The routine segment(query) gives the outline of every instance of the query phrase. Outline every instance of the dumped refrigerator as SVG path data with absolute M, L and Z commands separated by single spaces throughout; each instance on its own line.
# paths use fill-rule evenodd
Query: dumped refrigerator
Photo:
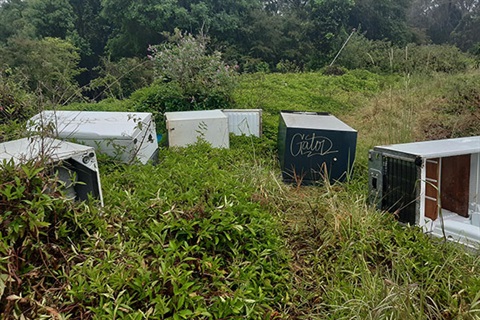
M 196 143 L 200 139 L 210 143 L 212 147 L 221 148 L 229 148 L 229 140 L 228 117 L 220 110 L 203 110 L 201 111 L 189 111 L 167 112 L 165 114 L 168 138 L 168 143 L 170 147 L 184 147 Z
M 241 135 L 252 136 L 260 137 L 262 133 L 262 109 L 224 109 L 223 112 L 228 118 L 228 122 L 229 132 L 237 135 Z
M 98 151 L 106 154 L 126 163 L 138 160 L 140 162 L 144 164 L 151 160 L 155 162 L 158 155 L 158 145 L 155 124 L 151 113 L 139 112 L 108 112 L 86 111 L 43 111 L 30 119 L 29 124 L 29 130 L 35 132 L 46 132 L 53 133 L 54 138 L 65 139 L 70 139 L 76 142 L 93 147 Z
M 278 138 L 278 150 L 283 179 L 286 182 L 293 182 L 299 184 L 306 185 L 321 182 L 327 180 L 331 183 L 344 181 L 353 168 L 356 150 L 357 131 L 352 128 L 334 116 L 327 113 L 287 111 L 281 111 L 280 116 Z
M 374 147 L 369 153 L 369 201 L 379 209 L 395 214 L 400 222 L 422 227 L 425 232 L 441 237 L 445 236 L 452 240 L 457 241 L 469 246 L 478 246 L 480 242 L 480 136 L 417 142 Z
M 45 161 L 45 163 L 53 166 L 53 171 L 64 184 L 65 193 L 69 198 L 82 201 L 87 200 L 89 195 L 99 200 L 103 207 L 103 200 L 100 177 L 95 151 L 93 147 L 72 143 L 65 141 L 37 136 L 0 143 L 0 163 L 12 161 L 17 165 L 32 161 Z

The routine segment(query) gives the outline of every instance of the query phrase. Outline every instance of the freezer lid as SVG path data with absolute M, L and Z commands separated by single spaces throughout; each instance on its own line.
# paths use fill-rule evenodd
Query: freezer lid
M 291 128 L 298 128 L 307 129 L 322 130 L 345 131 L 356 132 L 356 130 L 352 128 L 334 116 L 326 113 L 308 112 L 282 111 L 281 116 L 285 123 L 286 127 Z
M 84 139 L 93 140 L 102 139 L 129 140 L 137 136 L 141 133 L 144 126 L 148 126 L 152 122 L 152 117 L 151 113 L 141 112 L 108 112 L 86 111 L 44 111 L 31 118 L 29 129 L 35 131 L 35 126 L 39 124 L 47 125 L 51 122 L 56 129 L 59 137 L 66 138 Z
M 14 162 L 24 163 L 30 160 L 33 160 L 42 155 L 48 158 L 52 158 L 54 160 L 61 160 L 69 157 L 77 153 L 94 152 L 94 148 L 61 140 L 38 136 L 34 136 L 29 138 L 25 138 L 17 140 L 5 142 L 0 144 L 0 161 L 4 160 L 9 161 L 13 159 Z
M 180 121 L 195 120 L 218 119 L 227 119 L 227 116 L 220 110 L 202 110 L 198 111 L 185 111 L 169 112 L 165 112 L 165 116 L 168 121 Z
M 446 157 L 458 155 L 480 153 L 480 136 L 474 136 L 472 137 L 466 137 L 450 139 L 436 140 L 388 145 L 375 147 L 374 149 L 378 151 L 387 151 L 417 156 L 424 158 Z

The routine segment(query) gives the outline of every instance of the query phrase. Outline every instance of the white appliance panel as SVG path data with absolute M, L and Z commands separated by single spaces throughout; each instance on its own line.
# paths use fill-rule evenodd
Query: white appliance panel
M 31 131 L 48 130 L 48 128 L 53 128 L 54 136 L 61 139 L 72 139 L 77 142 L 94 147 L 100 152 L 105 153 L 122 161 L 127 163 L 137 159 L 144 164 L 155 156 L 158 148 L 158 143 L 152 113 L 113 112 L 70 111 L 44 111 L 31 118 L 29 129 Z
M 208 110 L 206 111 L 196 111 L 174 112 L 169 112 L 165 113 L 168 134 L 169 146 L 174 147 L 184 147 L 196 143 L 200 137 L 212 145 L 212 147 L 223 148 L 229 148 L 229 142 L 228 119 L 226 115 L 221 110 Z
M 79 184 L 75 187 L 83 194 L 80 198 L 86 199 L 88 191 L 95 193 L 103 207 L 103 198 L 99 170 L 94 147 L 87 146 L 50 138 L 37 136 L 32 137 L 6 142 L 0 144 L 0 162 L 7 161 L 12 161 L 16 164 L 21 164 L 30 161 L 43 160 L 47 163 L 52 164 L 58 168 L 59 178 L 67 184 L 67 194 L 70 193 L 69 186 L 72 182 L 69 178 L 67 171 L 71 171 L 75 172 L 78 179 L 84 177 L 83 184 Z M 84 185 L 89 181 L 91 185 Z M 57 162 L 60 166 L 56 166 Z

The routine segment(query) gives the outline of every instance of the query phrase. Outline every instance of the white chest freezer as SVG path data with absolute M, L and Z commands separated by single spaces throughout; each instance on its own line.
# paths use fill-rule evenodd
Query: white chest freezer
M 224 109 L 223 112 L 228 118 L 229 132 L 237 135 L 241 135 L 252 136 L 260 137 L 262 133 L 262 109 Z
M 96 148 L 97 150 L 122 161 L 128 163 L 136 159 L 144 164 L 151 160 L 156 160 L 158 149 L 157 135 L 153 118 L 151 113 L 111 112 L 69 111 L 44 111 L 29 119 L 29 131 L 53 131 L 55 137 L 62 139 L 72 139 L 76 142 Z
M 200 111 L 192 111 L 170 112 L 165 112 L 169 146 L 174 146 L 183 147 L 197 142 L 198 138 L 205 140 L 214 147 L 221 148 L 229 148 L 229 140 L 228 117 L 220 110 L 204 110 Z
M 100 177 L 98 167 L 95 151 L 93 147 L 68 142 L 50 138 L 44 138 L 37 136 L 0 143 L 0 164 L 4 161 L 12 161 L 16 164 L 20 164 L 43 159 L 49 164 L 53 165 L 53 171 L 58 175 L 58 179 L 64 182 L 65 192 L 67 196 L 80 201 L 87 200 L 89 194 L 100 200 L 103 207 L 103 200 Z

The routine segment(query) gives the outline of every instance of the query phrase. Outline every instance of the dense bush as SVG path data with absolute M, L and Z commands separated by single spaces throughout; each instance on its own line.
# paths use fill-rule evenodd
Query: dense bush
M 86 103 L 74 103 L 63 106 L 58 106 L 58 109 L 63 110 L 67 110 L 90 111 L 135 111 L 132 101 L 127 99 L 123 100 L 119 100 L 111 98 L 112 99 L 105 99 L 98 102 Z
M 180 88 L 177 83 L 170 82 L 168 83 L 158 83 L 145 88 L 143 88 L 134 92 L 131 97 L 132 105 L 136 111 L 145 112 L 153 112 L 155 118 L 158 133 L 166 133 L 164 114 L 165 112 L 180 111 L 187 111 L 196 109 L 186 97 L 184 97 Z
M 289 278 L 288 255 L 284 252 L 280 225 L 264 205 L 263 195 L 258 194 L 252 182 L 264 179 L 259 174 L 245 174 L 246 170 L 257 170 L 243 160 L 256 158 L 251 145 L 245 141 L 245 148 L 230 150 L 214 149 L 204 143 L 182 150 L 162 150 L 159 166 L 111 165 L 101 168 L 105 208 L 73 203 L 63 199 L 55 181 L 48 178 L 49 170 L 38 166 L 24 166 L 18 171 L 9 164 L 2 167 L 0 185 L 0 210 L 5 213 L 0 218 L 0 251 L 5 258 L 0 260 L 0 287 L 1 305 L 5 317 L 13 317 L 22 314 L 29 318 L 58 315 L 75 318 L 88 318 L 109 319 L 117 317 L 168 319 L 249 318 L 271 318 L 282 313 L 288 300 Z
M 164 112 L 215 109 L 227 108 L 233 103 L 232 94 L 237 81 L 235 69 L 225 64 L 221 59 L 220 53 L 216 52 L 209 54 L 206 45 L 208 39 L 202 36 L 195 37 L 188 34 L 183 34 L 177 30 L 170 38 L 170 42 L 164 45 L 150 46 L 150 58 L 152 62 L 157 80 L 153 85 L 135 91 L 131 96 L 135 111 L 150 112 L 155 114 L 158 132 L 165 132 L 164 117 Z
M 370 40 L 360 35 L 354 35 L 337 60 L 337 64 L 345 67 L 349 69 L 363 69 L 375 72 L 416 74 L 435 72 L 445 72 L 449 73 L 458 72 L 463 72 L 474 63 L 470 56 L 460 51 L 457 47 L 449 45 L 420 45 L 411 44 L 404 47 L 398 47 L 389 42 L 376 40 Z
M 2 258 L 0 262 L 0 307 L 6 319 L 21 315 L 28 318 L 37 318 L 41 315 L 52 315 L 52 311 L 60 312 L 70 303 L 61 297 L 66 293 L 66 283 L 62 273 L 68 273 L 73 262 L 71 251 L 71 240 L 80 241 L 85 234 L 82 226 L 78 221 L 85 217 L 84 222 L 91 217 L 83 204 L 75 204 L 62 196 L 62 185 L 52 174 L 52 168 L 44 163 L 30 163 L 17 167 L 11 162 L 0 164 L 0 232 L 0 251 Z
M 473 75 L 460 75 L 445 82 L 441 89 L 441 96 L 433 107 L 429 115 L 425 115 L 421 128 L 426 137 L 434 139 L 459 137 L 480 135 L 480 77 Z
M 80 89 L 75 77 L 81 73 L 81 69 L 78 66 L 80 56 L 77 49 L 71 42 L 57 38 L 47 38 L 39 40 L 16 38 L 10 39 L 8 45 L 0 48 L 0 53 L 3 59 L 0 63 L 0 67 L 9 70 L 10 76 L 15 82 L 30 92 L 34 92 L 40 96 L 45 100 L 60 104 L 67 103 L 78 100 L 81 95 Z
M 183 34 L 177 30 L 170 38 L 170 42 L 164 45 L 150 46 L 150 59 L 154 62 L 155 76 L 160 82 L 167 83 L 172 83 L 182 98 L 189 102 L 192 110 L 201 108 L 210 109 L 225 107 L 231 102 L 231 96 L 236 83 L 236 69 L 224 63 L 219 52 L 208 53 L 207 48 L 208 39 L 201 35 L 195 37 L 189 34 Z
M 23 130 L 22 123 L 33 115 L 34 109 L 32 105 L 34 102 L 34 98 L 28 94 L 17 85 L 6 79 L 2 75 L 0 78 L 0 142 L 6 141 L 20 136 Z
M 273 216 L 264 209 L 259 201 L 252 201 L 255 191 L 239 159 L 250 156 L 243 150 L 228 151 L 211 148 L 203 142 L 190 148 L 178 150 L 163 150 L 160 156 L 160 166 L 120 167 L 104 178 L 103 183 L 111 187 L 105 192 L 106 208 L 104 217 L 112 228 L 106 233 L 99 234 L 101 245 L 94 246 L 95 239 L 91 238 L 91 252 L 87 260 L 77 267 L 71 278 L 73 297 L 84 303 L 100 318 L 109 318 L 119 303 L 126 306 L 116 314 L 144 317 L 148 313 L 155 318 L 262 318 L 274 313 L 287 300 L 288 269 L 278 226 Z
M 480 42 L 476 43 L 469 51 L 474 57 L 475 61 L 475 67 L 479 68 L 480 66 Z
M 91 81 L 88 88 L 95 100 L 99 100 L 107 98 L 124 99 L 129 97 L 134 91 L 147 86 L 153 82 L 153 75 L 152 62 L 149 60 L 134 58 L 123 58 L 118 61 L 111 61 L 110 58 L 102 58 L 100 66 L 95 69 L 99 74 L 99 76 Z

